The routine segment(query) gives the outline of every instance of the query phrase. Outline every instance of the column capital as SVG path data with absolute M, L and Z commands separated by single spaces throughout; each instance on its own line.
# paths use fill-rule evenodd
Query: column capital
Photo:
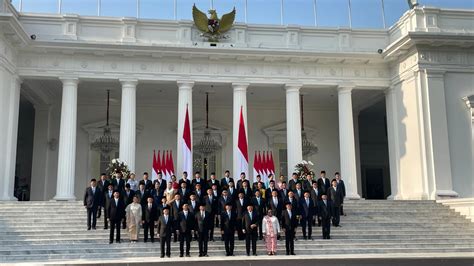
M 299 92 L 300 88 L 301 89 L 303 85 L 302 83 L 287 83 L 283 85 L 285 86 L 284 87 L 287 92 Z
M 444 78 L 444 76 L 446 72 L 445 70 L 435 69 L 424 69 L 424 72 L 428 78 Z
M 351 94 L 352 90 L 356 87 L 352 85 L 341 85 L 337 87 L 338 94 Z
M 119 81 L 122 85 L 123 86 L 132 87 L 136 87 L 138 84 L 138 79 L 119 79 Z
M 395 87 L 391 86 L 392 87 L 389 87 L 384 90 L 384 94 L 387 95 L 391 95 L 395 94 Z
M 177 85 L 179 89 L 192 89 L 194 87 L 195 83 L 194 81 L 188 80 L 177 80 Z
M 59 79 L 63 84 L 64 85 L 69 84 L 73 85 L 77 85 L 79 82 L 79 78 L 77 77 L 72 77 L 62 76 L 64 77 L 59 77 Z

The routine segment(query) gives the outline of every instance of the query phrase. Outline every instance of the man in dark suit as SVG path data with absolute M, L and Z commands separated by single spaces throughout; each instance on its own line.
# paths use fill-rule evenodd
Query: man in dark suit
M 140 201 L 140 205 L 142 206 L 142 210 L 143 209 L 147 202 L 147 199 L 150 194 L 149 193 L 145 188 L 146 187 L 144 183 L 140 183 L 139 186 L 139 190 L 135 191 L 137 192 L 134 194 L 138 196 Z
M 236 186 L 236 187 L 239 191 L 242 187 L 243 182 L 246 182 L 244 181 L 248 182 L 248 179 L 247 181 L 246 176 L 244 172 L 241 172 L 240 177 L 241 178 L 237 181 Z
M 249 182 L 246 180 L 242 182 L 241 187 L 239 191 L 239 193 L 243 193 L 245 198 L 248 200 L 250 200 L 253 196 L 253 192 L 251 188 L 249 186 Z
M 346 196 L 346 191 L 344 181 L 341 179 L 339 171 L 335 173 L 335 178 L 337 182 L 337 187 L 342 193 L 343 198 L 342 199 L 340 209 L 340 215 L 346 216 L 345 215 L 343 209 L 343 205 L 344 199 Z
M 230 203 L 230 204 L 234 205 L 233 204 L 232 198 L 228 195 L 228 191 L 227 190 L 223 190 L 221 194 L 222 194 L 220 198 L 218 200 L 218 214 L 221 214 L 225 209 L 226 204 Z
M 208 256 L 207 252 L 208 248 L 209 232 L 210 227 L 213 227 L 213 220 L 209 212 L 206 211 L 206 206 L 204 205 L 200 205 L 198 210 L 195 215 L 195 220 L 196 228 L 195 228 L 198 234 L 199 252 L 199 257 L 205 256 L 207 257 Z
M 236 228 L 238 235 L 238 239 L 242 241 L 245 237 L 245 236 L 242 230 L 242 220 L 245 213 L 246 213 L 247 207 L 249 204 L 248 200 L 244 197 L 244 193 L 240 192 L 236 201 L 235 200 L 236 216 Z
M 168 208 L 168 212 L 169 212 L 169 208 L 170 206 L 165 202 L 167 201 L 165 195 L 161 200 L 157 207 L 158 211 L 158 216 L 159 218 L 162 214 L 163 216 L 163 210 L 166 208 Z
M 286 199 L 290 190 L 287 189 L 287 184 L 284 180 L 281 184 L 281 189 L 277 192 L 279 192 L 279 195 L 282 201 L 284 202 Z
M 267 198 L 267 201 L 268 209 L 271 209 L 273 214 L 281 221 L 281 215 L 283 207 L 283 205 L 282 201 L 278 195 L 278 191 L 274 190 L 271 195 L 271 197 Z
M 139 181 L 139 184 L 143 184 L 145 185 L 145 189 L 146 191 L 150 191 L 153 187 L 153 183 L 150 179 L 149 181 L 149 176 L 147 172 L 145 172 L 144 171 L 142 180 Z
M 179 194 L 175 194 L 173 203 L 172 201 L 170 205 L 171 206 L 170 209 L 171 216 L 173 217 L 174 225 L 173 231 L 174 237 L 174 242 L 177 242 L 177 238 L 178 234 L 177 232 L 179 229 L 179 213 L 180 213 L 185 202 L 181 199 L 181 195 Z
M 83 203 L 85 207 L 87 210 L 87 230 L 91 230 L 91 226 L 94 230 L 96 229 L 97 213 L 98 208 L 100 208 L 103 195 L 101 191 L 97 186 L 96 179 L 91 179 L 90 183 L 90 187 L 86 188 L 84 195 Z M 91 222 L 91 218 L 92 220 L 92 225 Z
M 233 256 L 235 236 L 234 235 L 235 233 L 236 217 L 235 213 L 232 212 L 232 203 L 226 203 L 225 208 L 225 209 L 221 214 L 221 221 L 220 225 L 222 237 L 224 240 L 225 248 L 226 252 L 226 256 Z
M 299 202 L 301 198 L 302 199 L 304 195 L 304 190 L 303 192 L 301 183 L 296 183 L 296 187 L 294 191 L 294 195 L 298 202 Z
M 278 192 L 277 188 L 275 186 L 275 182 L 276 181 L 272 180 L 269 182 L 269 186 L 266 190 L 265 198 L 268 199 L 272 197 L 272 193 L 273 191 L 277 191 Z M 276 215 L 275 213 L 274 215 Z
M 331 212 L 333 216 L 333 218 L 332 222 L 334 226 L 339 227 L 340 219 L 340 209 L 343 199 L 343 195 L 341 189 L 338 189 L 337 184 L 337 182 L 334 178 L 332 181 L 332 187 L 328 190 L 329 194 L 329 200 L 331 200 L 332 204 L 332 210 Z
M 150 238 L 152 243 L 154 243 L 154 229 L 156 221 L 158 220 L 157 207 L 154 202 L 154 198 L 150 196 L 147 200 L 147 204 L 143 210 L 142 208 L 142 220 L 144 231 L 144 242 L 146 243 L 148 239 L 148 232 L 150 232 Z
M 295 192 L 296 188 L 296 184 L 301 182 L 298 179 L 298 175 L 297 173 L 293 173 L 292 176 L 291 180 L 289 180 L 288 185 L 289 190 Z
M 164 195 L 164 189 L 162 192 L 161 188 L 161 184 L 166 184 L 165 183 L 167 182 L 164 180 L 162 180 L 162 183 L 158 182 L 160 181 L 155 180 L 154 184 L 154 188 L 149 191 L 149 196 L 151 196 L 154 198 L 154 202 L 157 203 L 159 203 Z
M 120 244 L 120 225 L 125 216 L 125 205 L 123 201 L 120 197 L 120 195 L 119 191 L 114 191 L 108 210 L 108 215 L 110 223 L 110 234 L 109 243 L 112 244 L 114 240 L 114 232 L 116 229 L 116 242 Z
M 256 250 L 256 245 L 258 233 L 258 223 L 260 219 L 257 213 L 253 211 L 253 206 L 248 204 L 247 208 L 247 212 L 243 215 L 242 222 L 242 231 L 245 235 L 246 243 L 246 250 L 247 256 L 250 256 L 250 246 L 252 246 L 252 253 L 255 257 L 257 255 Z
M 204 198 L 203 202 L 205 205 L 205 210 L 209 213 L 212 218 L 211 221 L 214 222 L 214 218 L 217 213 L 218 205 L 218 199 L 213 193 L 212 189 L 207 189 L 207 194 Z M 210 231 L 210 240 L 214 242 L 214 226 L 211 226 Z
M 286 211 L 285 209 L 282 213 L 282 227 L 285 233 L 285 237 L 286 255 L 295 255 L 294 250 L 294 245 L 295 233 L 298 222 L 296 216 L 297 216 L 296 212 L 292 209 L 292 204 L 288 201 L 285 206 L 286 206 Z
M 156 183 L 159 183 L 159 191 L 162 196 L 167 187 L 167 181 L 162 178 L 162 172 L 158 172 L 157 177 L 157 179 L 153 181 L 153 183 L 155 187 L 155 189 L 157 188 L 156 185 Z
M 220 183 L 222 191 L 223 189 L 228 190 L 229 186 L 229 182 L 234 182 L 233 178 L 230 177 L 230 171 L 228 170 L 226 170 L 223 178 L 222 178 Z
M 235 188 L 234 183 L 233 181 L 230 181 L 228 188 L 228 195 L 234 200 L 238 198 L 238 190 Z
M 288 202 L 292 205 L 292 209 L 298 216 L 299 212 L 299 203 L 294 194 L 294 192 L 290 191 L 288 194 L 288 196 L 284 202 L 285 202 L 285 206 Z
M 189 198 L 191 191 L 188 187 L 187 183 L 185 182 L 184 182 L 180 184 L 180 188 L 178 189 L 178 193 L 181 197 L 181 199 L 185 202 L 187 202 Z
M 190 245 L 192 236 L 192 232 L 194 229 L 195 218 L 191 212 L 189 212 L 188 204 L 184 203 L 182 207 L 183 211 L 179 213 L 178 224 L 179 228 L 180 248 L 180 257 L 183 257 L 184 253 L 184 243 L 186 243 L 186 257 L 190 257 Z
M 191 193 L 189 197 L 188 206 L 189 204 L 189 211 L 193 213 L 194 214 L 198 212 L 199 210 L 199 206 L 200 206 L 202 202 L 198 200 L 195 194 L 193 193 Z
M 122 195 L 122 197 L 126 207 L 131 203 L 133 202 L 134 192 L 135 191 L 131 190 L 131 185 L 128 183 L 126 183 L 125 186 L 125 190 Z M 124 218 L 122 224 L 122 229 L 126 229 L 126 218 Z
M 195 175 L 192 181 L 192 188 L 190 189 L 195 189 L 196 184 L 200 184 L 202 189 L 205 190 L 207 190 L 207 184 L 206 180 L 202 178 L 200 172 L 196 170 Z
M 330 235 L 331 215 L 331 202 L 327 199 L 327 195 L 323 194 L 322 196 L 322 200 L 319 202 L 318 207 L 318 212 L 321 218 L 322 229 L 323 239 L 330 239 Z
M 303 236 L 304 239 L 312 239 L 312 228 L 313 222 L 314 208 L 314 203 L 310 196 L 310 191 L 309 193 L 308 191 L 304 193 L 304 197 L 300 200 L 300 208 L 301 220 L 300 220 L 302 228 Z
M 313 176 L 311 174 L 307 174 L 306 177 L 306 179 L 302 181 L 302 189 L 305 191 L 311 191 L 312 187 L 313 180 Z
M 166 255 L 169 259 L 170 255 L 171 239 L 171 235 L 174 227 L 174 223 L 173 218 L 169 213 L 169 209 L 167 208 L 163 208 L 163 215 L 159 218 L 157 228 L 160 240 L 161 253 L 161 257 L 162 259 L 165 255 L 165 245 L 166 247 Z
M 213 185 L 216 185 L 217 186 L 217 190 L 220 191 L 221 189 L 220 183 L 218 179 L 217 181 L 217 177 L 215 173 L 213 171 L 210 176 L 210 178 L 207 182 L 207 186 L 208 188 L 212 188 Z
M 263 218 L 265 216 L 266 212 L 266 204 L 265 199 L 262 198 L 259 190 L 255 191 L 255 197 L 252 198 L 251 203 L 253 205 L 254 209 L 258 216 L 259 217 Z M 259 239 L 261 240 L 263 239 L 262 226 L 262 219 L 259 219 L 258 223 Z
M 320 172 L 320 178 L 316 181 L 318 182 L 318 186 L 323 194 L 327 194 L 328 193 L 327 191 L 331 185 L 330 186 L 330 182 L 328 178 L 326 178 L 326 173 L 324 170 Z
M 111 183 L 114 185 L 114 190 L 119 191 L 120 194 L 122 194 L 125 189 L 125 180 L 122 179 L 122 173 L 119 172 L 115 174 L 115 178 L 113 179 Z
M 265 189 L 265 185 L 262 181 L 261 179 L 261 175 L 258 174 L 256 177 L 256 182 L 253 183 L 252 187 L 252 191 L 255 191 L 256 190 L 259 183 L 263 184 L 262 185 L 262 188 Z
M 102 173 L 100 177 L 100 181 L 96 183 L 98 187 L 102 193 L 106 193 L 107 192 L 109 183 L 110 183 L 106 174 L 104 173 Z M 105 208 L 104 204 L 106 203 L 102 200 L 101 201 L 101 205 L 100 207 L 99 205 L 97 218 L 100 218 L 101 216 L 101 209 L 104 208 L 104 214 L 105 212 Z
M 113 198 L 114 188 L 113 190 L 114 187 L 112 183 L 109 183 L 107 191 L 104 194 L 103 200 L 102 200 L 104 208 L 104 230 L 108 229 L 109 221 L 109 212 L 110 204 Z
M 191 182 L 188 178 L 188 174 L 185 170 L 182 175 L 182 177 L 179 181 L 178 184 L 179 182 L 180 188 L 182 183 L 186 183 L 188 188 L 192 187 L 191 186 Z

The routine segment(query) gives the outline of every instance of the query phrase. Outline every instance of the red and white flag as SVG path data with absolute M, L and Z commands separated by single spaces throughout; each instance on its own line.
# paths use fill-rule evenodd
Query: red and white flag
M 190 123 L 189 119 L 188 106 L 186 106 L 186 111 L 184 125 L 182 142 L 181 146 L 183 153 L 183 167 L 182 171 L 186 171 L 188 174 L 188 176 L 192 176 L 192 151 L 191 134 Z
M 267 160 L 266 151 L 262 151 L 261 164 L 261 171 L 262 181 L 266 181 L 268 177 L 267 166 L 268 161 Z
M 272 152 L 270 152 L 270 171 L 272 175 L 275 175 L 275 167 L 273 157 Z
M 254 182 L 256 182 L 256 178 L 260 173 L 260 168 L 259 170 L 260 165 L 259 156 L 257 155 L 257 151 L 255 151 L 253 167 L 253 176 Z
M 239 126 L 238 139 L 238 149 L 237 158 L 234 159 L 238 161 L 238 167 L 236 173 L 238 175 L 243 172 L 244 173 L 248 176 L 248 150 L 246 133 L 245 124 L 243 116 L 243 108 L 241 105 L 240 118 Z
M 168 151 L 163 151 L 162 158 L 162 165 L 161 169 L 162 175 L 165 180 L 168 180 L 170 177 L 168 170 L 168 159 L 167 161 L 168 155 Z
M 158 150 L 158 158 L 157 158 L 155 150 L 153 152 L 152 172 L 152 181 L 156 180 L 157 178 L 160 166 L 159 158 L 159 154 L 160 152 Z
M 172 152 L 170 149 L 168 156 L 167 168 L 169 173 L 170 178 L 168 179 L 167 180 L 167 181 L 171 181 L 171 176 L 175 174 L 174 171 L 174 166 L 172 154 Z

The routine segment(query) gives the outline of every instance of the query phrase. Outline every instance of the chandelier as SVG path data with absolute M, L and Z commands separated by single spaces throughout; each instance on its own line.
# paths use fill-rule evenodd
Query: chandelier
M 302 136 L 302 153 L 305 157 L 309 156 L 318 152 L 318 150 L 317 146 L 308 139 L 307 134 L 305 131 L 304 126 L 304 121 L 303 102 L 303 95 L 300 95 L 300 104 L 301 122 L 301 126 L 302 132 L 301 130 Z
M 106 125 L 104 128 L 103 134 L 99 137 L 90 145 L 93 150 L 97 150 L 104 154 L 107 154 L 114 150 L 117 150 L 119 147 L 119 141 L 111 134 L 111 130 L 109 126 L 109 106 L 110 90 L 107 90 L 107 104 L 106 121 Z
M 220 149 L 220 147 L 219 143 L 214 140 L 211 136 L 211 133 L 209 129 L 208 124 L 209 108 L 208 97 L 209 93 L 207 91 L 206 93 L 206 127 L 204 131 L 204 135 L 202 139 L 194 146 L 194 150 L 205 157 L 208 157 L 213 154 Z

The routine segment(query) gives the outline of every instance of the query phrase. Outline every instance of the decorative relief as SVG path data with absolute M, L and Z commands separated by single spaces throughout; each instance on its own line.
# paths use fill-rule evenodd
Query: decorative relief
M 81 63 L 81 67 L 85 69 L 86 68 L 88 67 L 88 63 L 86 61 L 82 61 Z

